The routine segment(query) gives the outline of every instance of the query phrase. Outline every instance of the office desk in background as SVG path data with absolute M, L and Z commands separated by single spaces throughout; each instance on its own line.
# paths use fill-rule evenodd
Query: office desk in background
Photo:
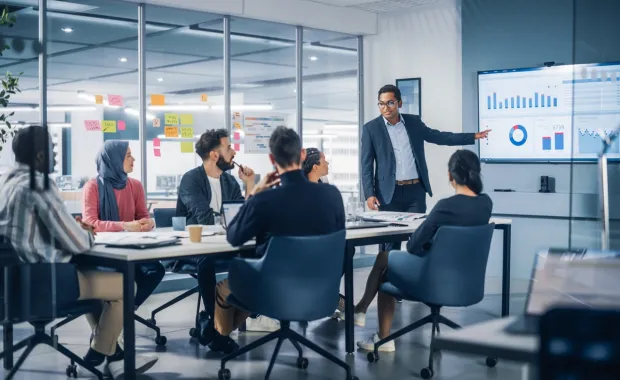
M 135 371 L 135 325 L 133 316 L 134 306 L 134 296 L 135 264 L 164 260 L 170 260 L 200 256 L 223 260 L 229 259 L 236 256 L 242 252 L 255 249 L 253 243 L 248 244 L 241 247 L 232 247 L 222 234 L 204 238 L 202 243 L 194 244 L 183 238 L 181 245 L 142 250 L 134 250 L 97 246 L 89 253 L 83 256 L 94 265 L 111 268 L 123 273 L 124 315 L 125 380 L 132 380 L 136 378 Z M 353 282 L 353 256 L 355 252 L 355 247 L 407 240 L 409 235 L 415 231 L 423 221 L 410 222 L 405 226 L 351 230 L 347 231 L 346 258 L 344 268 L 344 275 L 346 304 L 345 311 L 346 349 L 347 353 L 354 353 Z M 510 278 L 510 233 L 511 219 L 493 219 L 492 222 L 496 223 L 496 229 L 504 230 L 504 260 L 503 283 L 509 284 Z M 509 285 L 502 287 L 502 314 L 508 313 Z

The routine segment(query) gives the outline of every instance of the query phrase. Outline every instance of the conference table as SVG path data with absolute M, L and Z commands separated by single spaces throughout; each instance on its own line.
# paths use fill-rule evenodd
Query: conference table
M 123 274 L 123 314 L 125 361 L 125 380 L 132 380 L 136 378 L 135 369 L 135 346 L 134 295 L 135 265 L 162 260 L 173 260 L 194 257 L 207 257 L 214 260 L 227 260 L 254 250 L 254 242 L 238 247 L 232 247 L 221 233 L 212 236 L 204 237 L 202 243 L 192 243 L 186 238 L 181 239 L 181 243 L 177 245 L 147 249 L 112 248 L 102 245 L 96 245 L 92 251 L 82 257 L 92 265 L 114 269 Z M 394 242 L 406 241 L 411 233 L 415 231 L 423 220 L 417 220 L 409 222 L 401 222 L 385 227 L 347 230 L 346 239 L 346 257 L 344 265 L 345 309 L 345 329 L 346 351 L 349 355 L 354 352 L 353 281 L 353 258 L 356 247 Z M 490 221 L 495 224 L 495 228 L 503 231 L 502 316 L 508 315 L 510 267 L 511 219 L 494 219 Z M 156 229 L 155 233 L 170 233 L 171 229 Z M 215 284 L 215 270 L 212 275 Z

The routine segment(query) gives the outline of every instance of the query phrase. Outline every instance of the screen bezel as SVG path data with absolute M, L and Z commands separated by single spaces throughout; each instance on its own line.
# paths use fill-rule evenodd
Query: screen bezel
M 620 66 L 620 61 L 613 62 L 574 64 L 557 64 L 534 67 L 528 67 L 505 69 L 483 70 L 477 71 L 476 82 L 476 100 L 477 130 L 480 133 L 480 93 L 479 89 L 480 83 L 480 74 L 491 74 L 534 71 L 542 71 L 556 68 L 567 67 L 599 67 L 616 65 Z M 495 163 L 499 164 L 516 163 L 541 164 L 570 164 L 574 163 L 585 164 L 596 164 L 599 158 L 578 158 L 572 157 L 573 153 L 571 146 L 571 158 L 565 158 L 550 159 L 528 158 L 483 158 L 481 155 L 480 143 L 478 143 L 478 156 L 481 162 L 491 164 Z M 616 163 L 620 162 L 620 157 L 618 158 L 608 158 L 608 161 Z M 570 118 L 573 122 L 574 113 Z M 571 134 L 573 132 L 571 127 Z

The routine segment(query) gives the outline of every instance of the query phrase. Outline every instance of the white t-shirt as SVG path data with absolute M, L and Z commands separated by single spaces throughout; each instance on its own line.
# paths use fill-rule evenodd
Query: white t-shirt
M 222 205 L 222 192 L 221 188 L 220 179 L 213 178 L 208 176 L 209 181 L 211 190 L 211 197 L 210 206 L 214 212 L 220 213 Z

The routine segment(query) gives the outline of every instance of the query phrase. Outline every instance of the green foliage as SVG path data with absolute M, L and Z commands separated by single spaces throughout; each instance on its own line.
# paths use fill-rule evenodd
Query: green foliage
M 10 96 L 22 91 L 19 88 L 19 78 L 23 73 L 15 75 L 7 71 L 3 78 L 0 79 L 2 86 L 0 93 L 0 107 L 5 108 L 9 106 Z M 0 113 L 0 151 L 2 151 L 3 146 L 7 141 L 7 139 L 15 134 L 15 128 L 7 119 L 15 114 L 12 112 L 10 113 Z M 0 17 L 0 27 L 13 27 L 16 21 L 16 16 L 10 13 L 8 7 L 5 7 Z M 0 57 L 4 51 L 10 49 L 9 44 L 2 44 L 0 47 Z

